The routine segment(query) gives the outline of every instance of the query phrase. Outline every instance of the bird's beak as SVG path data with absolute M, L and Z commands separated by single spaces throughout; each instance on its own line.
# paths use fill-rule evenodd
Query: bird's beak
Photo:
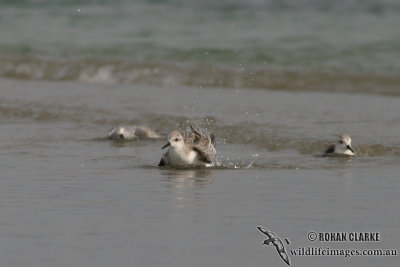
M 171 144 L 172 143 L 168 142 L 161 148 L 163 149 L 171 145 Z
M 350 145 L 346 145 L 348 146 L 346 148 L 352 152 L 354 153 L 354 151 L 351 147 Z

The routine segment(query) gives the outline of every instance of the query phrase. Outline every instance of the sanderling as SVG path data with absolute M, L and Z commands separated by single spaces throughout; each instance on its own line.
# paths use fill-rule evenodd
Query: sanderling
M 351 139 L 349 135 L 347 134 L 341 134 L 338 139 L 337 142 L 331 145 L 326 149 L 325 154 L 329 154 L 348 155 L 354 155 L 355 153 L 351 146 Z
M 159 166 L 164 166 L 168 165 L 173 166 L 186 166 L 193 165 L 208 166 L 213 166 L 213 157 L 216 152 L 215 147 L 215 139 L 213 135 L 208 136 L 202 133 L 197 130 L 190 124 L 191 131 L 184 136 L 178 131 L 174 131 L 169 134 L 168 138 L 168 142 L 162 148 L 170 147 L 163 155 L 160 161 Z
M 133 140 L 139 138 L 160 138 L 160 136 L 156 133 L 147 127 L 143 126 L 139 126 L 133 125 L 135 126 L 119 126 L 112 129 L 110 131 L 108 134 L 108 138 L 116 141 Z

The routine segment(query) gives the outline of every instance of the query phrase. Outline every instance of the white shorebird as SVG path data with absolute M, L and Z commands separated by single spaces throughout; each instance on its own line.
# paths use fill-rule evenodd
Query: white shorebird
M 183 136 L 180 132 L 176 131 L 171 132 L 168 137 L 168 142 L 161 148 L 163 149 L 168 147 L 168 149 L 163 155 L 160 161 L 159 166 L 188 166 L 192 165 L 209 166 L 213 166 L 213 157 L 216 152 L 215 147 L 215 139 L 213 135 L 207 136 L 203 134 L 197 130 L 191 125 L 189 125 L 192 131 Z
M 118 126 L 110 130 L 108 134 L 108 138 L 113 140 L 120 141 L 128 141 L 140 138 L 160 138 L 160 136 L 156 133 L 147 127 L 143 126 L 139 126 L 133 125 L 135 126 Z
M 355 153 L 351 146 L 351 139 L 349 135 L 347 134 L 341 134 L 338 139 L 337 142 L 331 145 L 326 149 L 325 154 L 329 154 L 346 155 L 351 155 L 349 156 L 355 155 Z

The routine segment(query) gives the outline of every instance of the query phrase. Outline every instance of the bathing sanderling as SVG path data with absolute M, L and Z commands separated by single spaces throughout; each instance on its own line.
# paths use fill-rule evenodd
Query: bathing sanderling
M 197 130 L 190 124 L 191 132 L 187 133 L 183 136 L 179 131 L 174 131 L 169 134 L 167 144 L 162 147 L 162 149 L 169 147 L 168 149 L 163 155 L 160 161 L 159 166 L 188 166 L 192 165 L 209 166 L 213 166 L 213 157 L 216 152 L 215 147 L 215 139 L 213 135 L 208 136 L 202 133 Z

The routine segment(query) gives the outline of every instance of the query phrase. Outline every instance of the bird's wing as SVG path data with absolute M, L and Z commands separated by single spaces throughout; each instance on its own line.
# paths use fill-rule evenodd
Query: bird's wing
M 191 134 L 194 135 L 194 143 L 209 143 L 211 142 L 210 137 L 201 132 L 197 129 L 191 124 L 189 124 L 191 131 L 192 131 Z
M 212 163 L 212 156 L 214 155 L 205 152 L 205 151 L 202 150 L 195 146 L 194 145 L 192 149 L 197 153 L 197 154 L 200 161 L 207 163 Z
M 286 252 L 285 248 L 281 240 L 277 237 L 276 237 L 274 241 L 275 241 L 274 244 L 278 253 L 284 262 L 285 261 L 290 267 L 290 261 L 289 257 Z
M 163 155 L 160 161 L 158 166 L 160 166 L 160 167 L 168 165 L 168 149 Z
M 332 144 L 326 149 L 325 153 L 334 153 L 335 145 L 336 144 Z
M 281 252 L 283 253 L 279 253 L 279 254 L 283 261 L 289 265 L 290 267 L 290 260 L 286 252 Z
M 198 142 L 200 138 L 192 132 L 188 133 L 187 132 L 184 138 L 184 142 L 187 144 L 194 145 L 192 144 L 198 143 Z
M 191 132 L 187 134 L 186 141 L 187 143 L 203 145 L 204 146 L 208 146 L 212 145 L 215 149 L 216 145 L 215 136 L 212 132 L 209 136 L 201 132 L 197 129 L 191 124 L 189 124 L 191 131 Z
M 274 236 L 270 234 L 273 232 L 271 232 L 265 228 L 260 226 L 256 227 L 263 233 L 269 237 L 270 238 Z
M 166 165 L 166 163 L 162 157 L 158 165 L 160 167 L 162 167 Z
M 205 135 L 198 130 L 191 124 L 189 124 L 191 131 L 192 132 L 188 133 L 185 139 L 185 143 L 189 144 L 193 147 L 192 148 L 198 155 L 199 160 L 206 163 L 212 163 L 213 157 L 215 153 L 216 152 L 214 147 L 211 143 L 214 141 L 209 137 Z
M 285 252 L 285 249 L 283 244 L 279 238 L 274 238 L 273 240 L 273 244 L 274 244 L 276 248 L 279 253 L 284 252 Z
M 191 124 L 189 124 L 189 126 L 193 133 L 197 135 L 198 136 L 202 136 L 204 135 Z

